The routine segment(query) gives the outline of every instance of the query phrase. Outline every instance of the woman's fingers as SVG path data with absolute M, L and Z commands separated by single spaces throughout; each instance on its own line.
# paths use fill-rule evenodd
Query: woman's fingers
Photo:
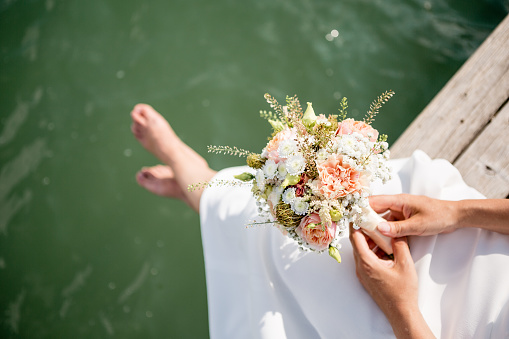
M 403 210 L 405 199 L 405 194 L 399 194 L 397 195 L 385 195 L 369 196 L 369 202 L 374 211 L 378 213 L 382 213 L 388 210 L 395 212 L 402 212 Z
M 356 259 L 360 258 L 364 261 L 372 261 L 378 259 L 377 255 L 371 250 L 376 246 L 363 232 L 359 230 L 355 230 L 350 226 L 350 239 Z M 372 245 L 369 244 L 368 241 L 371 241 Z

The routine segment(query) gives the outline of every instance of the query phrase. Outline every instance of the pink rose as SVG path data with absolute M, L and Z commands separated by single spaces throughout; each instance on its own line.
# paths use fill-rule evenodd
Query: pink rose
M 345 196 L 359 190 L 363 187 L 360 181 L 360 173 L 354 169 L 348 164 L 343 162 L 343 156 L 334 154 L 332 154 L 327 160 L 317 166 L 319 174 L 319 181 L 318 188 L 321 194 L 328 198 L 333 199 Z
M 366 137 L 370 134 L 369 140 L 376 143 L 378 136 L 378 131 L 369 125 L 364 122 L 360 121 L 356 121 L 352 119 L 346 119 L 339 123 L 336 131 L 336 135 L 348 135 L 356 132 Z
M 336 230 L 336 223 L 332 221 L 332 225 L 328 228 L 327 225 L 321 223 L 321 219 L 317 213 L 312 213 L 302 219 L 299 225 L 294 231 L 312 248 L 319 251 L 327 249 L 334 238 Z

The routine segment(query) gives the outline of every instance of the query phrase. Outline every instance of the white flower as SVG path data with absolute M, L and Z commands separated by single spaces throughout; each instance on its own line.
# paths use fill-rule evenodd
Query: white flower
M 296 194 L 296 188 L 292 187 L 290 188 L 288 188 L 283 192 L 282 199 L 286 204 L 292 204 L 296 197 L 295 192 Z
M 263 171 L 260 169 L 258 169 L 256 173 L 255 178 L 258 189 L 262 192 L 264 192 L 265 188 L 265 177 Z
M 341 139 L 341 146 L 343 146 L 343 148 L 352 149 L 356 146 L 357 142 L 357 141 L 353 135 L 343 135 Z
M 353 205 L 352 207 L 352 211 L 358 214 L 361 214 L 362 212 L 362 210 L 360 206 L 358 205 Z
M 304 200 L 304 199 L 300 197 L 296 197 L 291 205 L 292 210 L 297 214 L 300 215 L 306 215 L 309 207 L 309 203 Z
M 318 180 L 309 181 L 308 180 L 307 185 L 312 191 L 313 195 L 320 197 L 322 196 L 322 195 L 319 189 L 321 181 L 317 179 Z
M 332 125 L 331 124 L 329 120 L 328 120 L 324 117 L 325 118 L 321 118 L 317 119 L 316 124 L 318 125 L 322 124 L 328 127 Z
M 280 161 L 278 164 L 278 172 L 277 177 L 282 180 L 284 180 L 286 177 L 288 173 L 286 169 L 286 165 L 285 165 L 284 161 Z
M 298 150 L 297 143 L 294 139 L 287 139 L 282 141 L 279 145 L 278 149 L 278 153 L 280 157 L 287 158 L 292 155 Z
M 292 175 L 296 175 L 301 173 L 304 171 L 306 164 L 305 158 L 299 153 L 296 154 L 288 158 L 286 162 L 286 169 L 288 173 Z
M 262 168 L 264 174 L 267 179 L 273 179 L 276 175 L 278 169 L 278 165 L 276 164 L 274 160 L 270 159 L 268 160 L 267 160 Z
M 267 147 L 263 148 L 261 155 L 261 157 L 266 159 L 267 157 L 268 159 L 268 153 L 266 148 Z
M 279 200 L 281 196 L 282 188 L 279 186 L 278 186 L 274 188 L 268 198 L 269 201 L 271 202 L 272 206 L 276 206 L 279 202 Z
M 329 154 L 326 150 L 327 149 L 322 148 L 316 153 L 317 161 L 321 161 L 320 162 L 324 161 L 328 158 Z
M 383 155 L 384 159 L 388 160 L 390 156 L 390 151 L 388 148 L 384 153 L 383 151 Z

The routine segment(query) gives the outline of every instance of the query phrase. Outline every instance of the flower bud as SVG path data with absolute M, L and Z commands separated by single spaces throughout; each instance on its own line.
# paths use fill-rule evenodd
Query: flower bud
M 284 126 L 282 122 L 278 120 L 276 120 L 268 119 L 268 121 L 271 125 L 273 129 L 276 133 L 283 130 L 284 128 Z
M 262 158 L 260 154 L 250 153 L 252 154 L 249 154 L 246 160 L 248 166 L 255 169 L 259 169 L 262 168 L 265 162 L 265 159 Z
M 244 172 L 244 173 L 238 175 L 234 175 L 234 178 L 245 182 L 249 181 L 255 178 L 256 177 L 252 174 L 248 172 Z
M 303 124 L 308 128 L 310 128 L 314 126 L 316 122 L 317 118 L 314 111 L 312 107 L 312 103 L 310 102 L 307 103 L 308 106 L 306 110 L 302 119 Z
M 329 250 L 328 251 L 330 256 L 335 259 L 338 263 L 341 263 L 341 257 L 339 251 L 336 247 L 332 246 L 329 246 Z
M 293 175 L 288 174 L 281 185 L 282 188 L 284 188 L 288 186 L 295 185 L 300 182 L 301 174 Z
M 331 218 L 332 221 L 337 222 L 340 220 L 341 220 L 342 216 L 343 216 L 341 212 L 335 209 L 333 209 L 329 211 Z

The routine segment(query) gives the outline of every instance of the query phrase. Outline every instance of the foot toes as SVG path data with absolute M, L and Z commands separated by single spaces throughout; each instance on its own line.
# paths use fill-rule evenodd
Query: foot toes
M 136 105 L 135 105 L 131 113 L 133 120 L 139 120 L 141 124 L 142 123 L 149 119 L 151 114 L 152 115 L 153 115 L 158 112 L 151 106 L 147 104 L 138 104 Z
M 151 172 L 159 178 L 164 179 L 173 179 L 174 177 L 174 173 L 172 169 L 168 166 L 164 165 L 155 165 L 157 166 L 150 167 Z
M 160 196 L 184 199 L 184 195 L 174 177 L 173 171 L 168 166 L 159 165 L 155 166 L 142 168 L 136 175 L 136 179 L 138 184 L 150 192 Z
M 153 107 L 147 104 L 136 104 L 131 112 L 131 117 L 134 123 L 145 127 L 148 123 L 151 117 L 158 113 L 154 109 Z

